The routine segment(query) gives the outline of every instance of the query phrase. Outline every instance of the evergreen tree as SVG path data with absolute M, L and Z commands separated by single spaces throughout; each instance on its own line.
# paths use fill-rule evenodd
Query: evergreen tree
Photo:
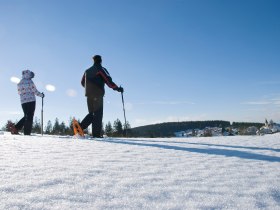
M 105 134 L 108 136 L 112 136 L 113 133 L 113 129 L 110 120 L 105 126 Z
M 45 133 L 47 134 L 51 134 L 52 132 L 52 124 L 50 120 L 49 120 L 45 129 Z
M 73 124 L 72 126 L 73 120 L 75 118 L 71 117 L 69 119 L 69 128 L 72 129 L 73 129 Z
M 10 129 L 10 125 L 13 124 L 11 120 L 8 120 L 5 126 L 5 131 L 12 131 Z
M 59 134 L 60 132 L 60 126 L 58 118 L 56 118 L 55 121 L 52 131 L 52 134 Z
M 65 124 L 65 122 L 62 122 L 59 127 L 59 132 L 61 135 L 65 135 L 67 128 Z
M 114 121 L 114 127 L 113 125 L 114 132 L 116 136 L 122 136 L 123 132 L 123 127 L 121 121 L 118 119 Z
M 75 118 L 71 117 L 69 119 L 69 127 L 66 128 L 66 133 L 65 134 L 69 135 L 73 135 L 73 126 L 72 122 L 73 124 L 73 119 Z
M 40 134 L 41 132 L 41 125 L 40 121 L 36 116 L 33 124 L 32 132 L 33 131 L 35 133 Z
M 128 121 L 125 122 L 127 123 L 123 125 L 123 134 L 125 137 L 129 137 L 131 134 L 131 127 Z
M 131 126 L 129 122 L 127 121 L 125 125 L 124 123 L 124 129 L 128 129 L 127 130 L 131 129 Z

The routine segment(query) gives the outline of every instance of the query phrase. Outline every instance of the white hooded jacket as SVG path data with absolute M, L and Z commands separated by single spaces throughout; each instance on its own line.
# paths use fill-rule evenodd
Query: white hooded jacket
M 30 70 L 26 70 L 22 72 L 22 78 L 20 82 L 19 82 L 17 86 L 18 90 L 18 94 L 20 95 L 21 104 L 36 101 L 36 99 L 35 95 L 40 96 L 38 97 L 43 97 L 43 94 L 38 91 L 35 85 L 32 80 L 33 74 Z

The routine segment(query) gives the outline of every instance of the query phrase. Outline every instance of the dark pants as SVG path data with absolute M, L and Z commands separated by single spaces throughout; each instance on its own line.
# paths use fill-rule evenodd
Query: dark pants
M 92 136 L 95 137 L 101 137 L 102 128 L 103 110 L 103 97 L 87 97 L 88 112 L 89 112 L 82 121 L 81 124 L 82 129 L 86 129 L 91 123 L 92 125 Z
M 15 125 L 15 128 L 18 130 L 22 130 L 20 129 L 24 128 L 24 135 L 30 135 L 31 133 L 32 128 L 33 120 L 36 104 L 35 100 L 34 102 L 30 102 L 22 104 L 22 108 L 24 113 L 24 117 Z

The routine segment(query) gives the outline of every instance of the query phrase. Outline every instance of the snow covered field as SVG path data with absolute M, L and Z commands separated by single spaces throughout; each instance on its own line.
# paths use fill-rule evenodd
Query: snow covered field
M 228 137 L 194 138 L 129 139 L 121 138 L 97 140 L 81 140 L 66 138 L 33 136 L 29 137 L 21 136 L 14 136 L 0 133 L 0 209 L 152 209 L 276 209 L 280 209 L 280 134 L 261 136 L 240 136 Z

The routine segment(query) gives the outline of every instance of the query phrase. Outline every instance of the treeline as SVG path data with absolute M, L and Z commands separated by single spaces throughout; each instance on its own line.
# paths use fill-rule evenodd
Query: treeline
M 149 137 L 153 138 L 154 137 L 173 137 L 175 132 L 182 131 L 190 129 L 203 129 L 206 127 L 226 127 L 230 126 L 230 122 L 226 121 L 223 121 L 217 120 L 215 121 L 195 121 L 175 122 L 171 122 L 149 125 L 133 128 L 131 130 L 133 136 Z
M 131 136 L 138 137 L 170 137 L 174 136 L 174 133 L 180 131 L 185 131 L 191 129 L 199 129 L 201 130 L 207 127 L 213 127 L 228 128 L 228 127 L 241 129 L 246 127 L 255 126 L 259 128 L 264 125 L 262 124 L 264 123 L 257 123 L 237 122 L 233 122 L 232 124 L 228 121 L 215 120 L 213 121 L 196 121 L 174 122 L 170 122 L 157 124 L 149 125 L 133 128 L 132 128 L 130 132 Z
M 259 123 L 243 122 L 233 122 L 232 125 L 233 128 L 245 129 L 246 128 L 253 126 L 257 127 L 259 129 L 265 124 L 263 123 Z
M 43 132 L 44 134 L 53 135 L 73 135 L 73 128 L 72 124 L 73 118 L 70 117 L 69 124 L 66 124 L 63 120 L 61 123 L 57 117 L 54 122 L 53 124 L 53 122 L 49 120 L 44 128 Z M 126 125 L 122 123 L 119 119 L 116 119 L 113 123 L 113 124 L 109 121 L 104 127 L 104 123 L 102 126 L 102 135 L 106 135 L 110 137 L 119 137 L 126 136 L 127 132 L 125 131 L 130 130 L 130 125 L 128 121 Z M 42 134 L 41 133 L 41 121 L 39 118 L 35 117 L 32 128 L 32 133 Z M 4 130 L 9 131 L 8 124 L 12 121 L 7 121 L 6 125 L 1 129 Z M 83 131 L 88 134 L 91 135 L 91 131 L 90 130 L 91 126 L 89 126 L 89 128 Z M 78 122 L 80 122 L 79 119 Z
M 211 121 L 194 121 L 176 122 L 172 122 L 162 123 L 131 128 L 130 124 L 127 121 L 127 125 L 123 124 L 118 118 L 112 123 L 109 121 L 108 123 L 102 126 L 102 134 L 111 137 L 124 137 L 122 136 L 131 137 L 148 137 L 152 138 L 157 137 L 173 137 L 175 132 L 181 131 L 185 131 L 191 129 L 199 129 L 201 130 L 207 127 L 217 127 L 225 129 L 226 128 L 246 129 L 251 126 L 259 128 L 265 124 L 261 123 L 241 122 L 233 122 L 232 124 L 228 121 L 217 120 Z M 74 119 L 70 117 L 68 126 L 64 121 L 60 122 L 57 117 L 53 124 L 50 120 L 46 123 L 48 124 L 44 126 L 44 134 L 55 135 L 73 135 L 72 120 Z M 41 133 L 41 122 L 36 116 L 33 124 L 32 133 Z M 8 130 L 8 122 L 2 130 Z M 90 135 L 91 133 L 90 129 L 87 129 L 84 131 Z

